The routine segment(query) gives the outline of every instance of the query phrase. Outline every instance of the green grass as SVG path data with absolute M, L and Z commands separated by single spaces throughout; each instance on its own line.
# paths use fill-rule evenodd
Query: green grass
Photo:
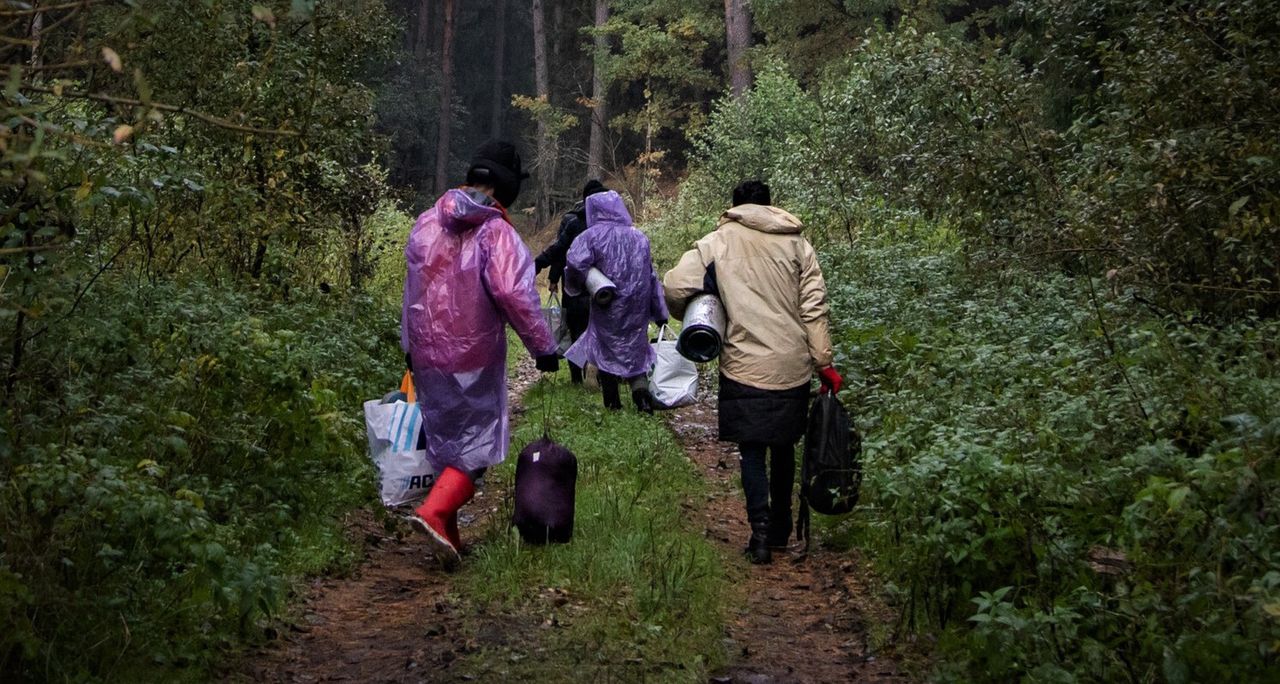
M 556 625 L 539 646 L 548 652 L 533 658 L 520 653 L 496 662 L 481 652 L 463 665 L 479 674 L 544 681 L 603 679 L 608 680 L 705 681 L 707 673 L 723 661 L 722 628 L 725 604 L 732 599 L 720 555 L 688 519 L 689 500 L 705 486 L 661 419 L 631 412 L 608 413 L 601 407 L 599 395 L 568 384 L 564 372 L 535 384 L 523 399 L 528 410 L 513 436 L 511 457 L 490 475 L 491 485 L 511 489 L 518 449 L 546 433 L 575 452 L 579 464 L 574 541 L 566 545 L 526 546 L 509 526 L 510 502 L 499 512 L 459 578 L 459 590 L 479 602 L 519 612 L 550 611 Z

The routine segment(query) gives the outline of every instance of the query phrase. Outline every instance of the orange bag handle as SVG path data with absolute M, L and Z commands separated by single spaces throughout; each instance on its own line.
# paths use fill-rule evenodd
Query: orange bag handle
M 407 402 L 412 403 L 416 403 L 416 394 L 411 371 L 406 370 L 401 382 L 400 389 L 407 397 Z

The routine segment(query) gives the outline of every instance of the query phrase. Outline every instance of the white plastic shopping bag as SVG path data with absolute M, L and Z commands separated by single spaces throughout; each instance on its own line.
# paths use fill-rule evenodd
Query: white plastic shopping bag
M 370 456 L 379 470 L 381 499 L 386 506 L 416 504 L 422 500 L 433 481 L 436 473 L 427 459 L 426 449 L 417 449 L 421 427 L 421 415 L 417 403 L 398 400 L 383 404 L 379 399 L 364 402 L 364 408 Z
M 547 304 L 542 310 L 543 316 L 551 330 L 553 339 L 557 342 L 557 353 L 562 356 L 573 344 L 572 337 L 565 318 L 563 309 L 557 296 L 553 294 L 549 298 Z
M 655 364 L 649 376 L 649 389 L 659 407 L 670 409 L 688 405 L 695 403 L 698 383 L 698 371 L 696 365 L 677 351 L 677 341 L 670 338 L 669 329 L 664 324 L 659 331 L 657 341 L 652 344 L 656 354 Z

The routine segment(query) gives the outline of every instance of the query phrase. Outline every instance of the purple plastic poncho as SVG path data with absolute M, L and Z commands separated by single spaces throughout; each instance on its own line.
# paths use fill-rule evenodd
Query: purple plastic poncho
M 504 324 L 510 324 L 534 356 L 555 353 L 557 346 L 542 315 L 531 254 L 499 208 L 483 204 L 461 189 L 447 191 L 415 224 L 405 250 L 407 269 L 401 324 L 402 347 L 412 358 L 415 386 L 423 420 L 428 458 L 439 471 L 448 465 L 466 471 L 502 462 L 509 443 L 507 399 L 506 340 Z
M 567 282 L 581 289 L 585 281 L 587 271 L 594 267 L 612 280 L 617 289 L 617 296 L 608 307 L 601 307 L 592 302 L 588 329 L 565 354 L 565 358 L 581 367 L 590 362 L 602 371 L 624 378 L 646 374 L 656 358 L 648 340 L 648 322 L 667 320 L 668 312 L 661 285 L 652 264 L 648 238 L 633 226 L 631 218 L 620 196 L 614 191 L 590 195 L 586 201 L 587 230 L 575 239 L 567 255 L 566 276 Z

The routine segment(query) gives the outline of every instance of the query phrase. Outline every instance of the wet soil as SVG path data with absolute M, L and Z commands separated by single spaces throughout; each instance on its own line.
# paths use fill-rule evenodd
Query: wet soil
M 476 681 L 476 677 L 457 665 L 469 655 L 481 651 L 498 652 L 517 644 L 522 652 L 538 650 L 541 616 L 496 613 L 455 594 L 452 578 L 424 553 L 424 542 L 398 519 L 381 522 L 370 512 L 360 511 L 348 528 L 364 540 L 364 559 L 350 577 L 314 579 L 278 638 L 251 658 L 229 679 L 286 684 L 308 684 L 324 682 L 392 682 L 399 683 Z M 475 498 L 460 511 L 460 530 L 465 550 L 474 545 L 503 502 L 506 492 L 480 481 Z M 523 412 L 520 395 L 538 377 L 530 362 L 517 369 L 510 386 L 513 417 Z
M 786 552 L 775 552 L 771 565 L 751 565 L 742 557 L 729 563 L 741 575 L 735 578 L 745 600 L 726 626 L 726 644 L 731 664 L 712 676 L 711 682 L 751 684 L 786 683 L 809 684 L 909 681 L 889 655 L 878 652 L 878 641 L 886 635 L 892 618 L 876 599 L 868 563 L 855 552 L 827 550 L 814 540 L 807 553 L 795 539 Z M 715 399 L 704 397 L 698 404 L 671 413 L 667 421 L 709 485 L 708 499 L 700 512 L 707 537 L 720 544 L 726 556 L 740 556 L 750 534 L 739 477 L 737 447 L 716 440 Z
M 423 544 L 403 525 L 360 511 L 348 527 L 363 542 L 364 558 L 351 576 L 314 579 L 275 640 L 251 656 L 225 678 L 232 681 L 301 684 L 325 682 L 454 682 L 490 680 L 467 665 L 472 654 L 484 653 L 497 657 L 539 657 L 546 626 L 543 614 L 502 612 L 470 602 L 455 591 L 453 580 L 423 554 Z M 737 477 L 737 455 L 733 446 L 715 441 L 715 401 L 708 398 L 696 405 L 667 414 L 667 421 L 710 486 L 706 502 L 690 501 L 690 514 L 699 518 L 707 536 L 721 546 L 734 582 L 743 592 L 743 604 L 729 616 L 724 643 L 730 664 L 710 677 L 712 682 L 749 684 L 907 681 L 893 660 L 877 650 L 877 636 L 892 619 L 876 603 L 866 562 L 856 555 L 813 546 L 806 557 L 798 546 L 776 555 L 772 565 L 751 566 L 738 556 L 749 532 Z M 464 547 L 475 543 L 507 494 L 496 487 L 480 487 L 475 499 L 461 511 Z M 520 413 L 519 396 L 537 377 L 532 368 L 520 368 L 512 385 L 513 413 Z

